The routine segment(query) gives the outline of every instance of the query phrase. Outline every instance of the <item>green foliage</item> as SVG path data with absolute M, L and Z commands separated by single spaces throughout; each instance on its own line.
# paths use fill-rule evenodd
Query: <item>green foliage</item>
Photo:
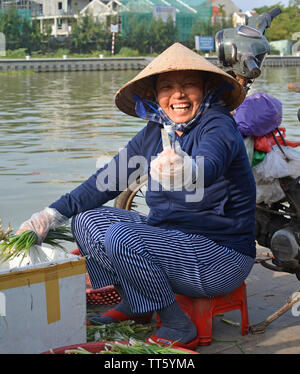
M 79 18 L 78 22 L 73 24 L 72 31 L 72 36 L 70 42 L 70 48 L 71 52 L 80 53 L 89 53 L 95 50 L 100 50 L 102 49 L 107 50 L 111 48 L 111 34 L 105 25 L 100 23 L 99 21 L 95 21 L 91 15 L 87 14 Z
M 149 31 L 144 22 L 143 17 L 133 15 L 129 15 L 127 21 L 128 23 L 126 29 L 123 33 L 122 38 L 122 45 L 139 51 L 139 53 L 145 53 L 149 52 L 150 47 L 148 37 L 149 39 Z
M 6 58 L 12 58 L 10 59 L 20 58 L 24 59 L 25 58 L 27 54 L 26 52 L 26 48 L 17 48 L 19 49 L 9 50 L 11 49 L 6 50 Z
M 26 50 L 26 54 L 42 49 L 42 43 L 48 40 L 49 37 L 48 34 L 45 35 L 40 32 L 39 25 L 36 21 L 31 21 L 23 17 L 19 14 L 15 8 L 11 8 L 6 11 L 2 11 L 0 14 L 0 32 L 4 33 L 6 38 L 6 48 L 9 50 L 15 50 L 22 49 Z
M 281 7 L 282 13 L 273 20 L 271 24 L 271 27 L 266 30 L 265 34 L 266 38 L 270 41 L 281 40 L 291 40 L 293 33 L 300 32 L 300 0 L 292 0 L 291 3 L 292 5 L 286 8 L 279 3 L 276 4 L 270 7 L 266 6 L 259 8 L 255 8 L 258 14 L 262 13 L 267 12 L 276 7 Z
M 176 41 L 176 28 L 171 18 L 165 23 L 159 18 L 156 22 L 153 17 L 150 24 L 149 38 L 150 48 L 150 52 L 155 52 L 160 53 Z
M 13 9 L 9 9 L 5 12 L 1 12 L 0 17 L 0 32 L 4 33 L 6 38 L 6 45 L 8 49 L 16 49 L 20 48 L 20 44 L 19 42 L 20 40 L 21 28 L 20 26 L 23 22 L 21 18 L 17 13 L 15 9 L 11 8 Z
M 126 47 L 122 47 L 119 52 L 118 55 L 118 56 L 123 57 L 135 57 L 139 56 L 139 51 L 137 50 L 135 50 L 131 48 Z
M 144 25 L 149 24 L 145 22 L 143 16 L 129 15 L 127 20 L 128 24 L 127 25 L 126 30 L 122 36 L 122 46 L 126 46 L 135 50 L 137 50 L 142 54 L 152 53 L 154 52 L 159 53 L 161 52 L 176 41 L 176 28 L 174 25 L 172 20 L 170 19 L 165 23 L 160 19 L 156 21 L 153 17 L 148 27 Z

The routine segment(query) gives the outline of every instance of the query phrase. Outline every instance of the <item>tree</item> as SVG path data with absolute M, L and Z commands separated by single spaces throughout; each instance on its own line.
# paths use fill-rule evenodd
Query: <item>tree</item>
M 151 51 L 155 52 L 160 53 L 175 42 L 176 38 L 176 28 L 171 17 L 170 17 L 165 24 L 160 17 L 157 21 L 153 17 L 150 24 L 150 28 L 149 39 Z
M 17 12 L 15 8 L 12 7 L 2 12 L 1 11 L 0 20 L 0 32 L 4 33 L 6 38 L 6 48 L 9 49 L 16 49 L 20 48 L 20 21 L 21 19 Z
M 49 39 L 48 35 L 43 35 L 40 31 L 38 22 L 22 17 L 14 7 L 12 7 L 6 10 L 5 10 L 0 13 L 0 32 L 4 33 L 6 38 L 6 48 L 11 50 L 20 49 L 20 48 L 25 49 L 27 53 L 40 50 L 43 42 L 47 42 Z
M 98 21 L 94 21 L 93 17 L 89 14 L 87 14 L 78 19 L 78 22 L 74 23 L 72 28 L 71 45 L 71 51 L 74 52 L 84 53 L 88 53 L 94 50 L 104 50 L 110 48 L 111 40 L 111 35 L 105 24 Z
M 145 16 L 131 14 L 126 17 L 126 26 L 125 24 L 121 42 L 122 45 L 139 51 L 141 53 L 150 53 L 154 52 L 159 53 L 175 42 L 176 38 L 176 28 L 171 18 L 168 19 L 167 22 L 163 22 L 162 19 L 155 20 L 153 16 L 149 21 L 149 17 Z
M 122 21 L 127 23 L 123 25 L 123 30 L 122 34 L 121 43 L 122 47 L 127 47 L 132 49 L 137 50 L 141 53 L 148 53 L 150 49 L 149 42 L 150 35 L 149 34 L 148 19 L 140 15 L 128 14 L 128 16 L 124 17 Z
M 280 15 L 273 19 L 270 28 L 267 29 L 265 33 L 266 38 L 270 41 L 281 40 L 290 40 L 293 34 L 300 31 L 300 11 L 299 7 L 300 3 L 300 0 L 294 0 L 290 2 L 295 4 L 286 8 L 279 3 L 274 5 L 270 7 L 265 6 L 260 8 L 255 8 L 256 12 L 260 14 L 267 12 L 276 7 L 281 8 L 282 12 Z

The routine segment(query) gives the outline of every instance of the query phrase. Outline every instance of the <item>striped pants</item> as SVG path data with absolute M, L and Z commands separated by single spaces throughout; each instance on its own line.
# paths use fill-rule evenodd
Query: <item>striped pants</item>
M 193 297 L 211 297 L 229 292 L 241 285 L 250 272 L 254 263 L 254 259 L 217 244 L 201 235 L 193 234 L 187 234 L 177 230 L 169 230 L 158 227 L 154 227 L 146 224 L 146 217 L 142 216 L 135 212 L 104 206 L 75 215 L 72 220 L 72 231 L 82 255 L 86 257 L 86 264 L 93 288 L 101 288 L 108 285 L 120 284 L 134 313 L 143 313 L 161 309 L 167 307 L 175 301 L 175 293 Z

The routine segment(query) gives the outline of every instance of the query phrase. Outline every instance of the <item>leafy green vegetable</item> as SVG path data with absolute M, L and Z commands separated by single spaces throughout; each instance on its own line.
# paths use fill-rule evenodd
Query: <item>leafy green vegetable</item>
M 97 354 L 189 354 L 189 352 L 177 349 L 171 347 L 164 347 L 154 343 L 151 344 L 140 341 L 134 340 L 130 340 L 129 344 L 125 344 L 117 342 L 107 342 L 104 349 L 99 351 Z M 93 354 L 82 347 L 78 347 L 77 349 L 72 349 L 64 351 L 67 354 Z
M 37 244 L 38 237 L 35 232 L 31 231 L 25 231 L 21 233 L 16 235 L 7 235 L 0 240 L 0 261 L 3 262 L 13 259 L 17 256 L 22 255 L 21 263 L 29 252 L 30 248 Z M 58 247 L 64 250 L 64 247 L 59 243 L 62 241 L 76 242 L 72 235 L 70 228 L 65 226 L 61 226 L 60 228 L 54 229 L 49 230 L 48 234 L 44 241 L 44 243 L 51 245 L 53 247 Z
M 138 324 L 133 321 L 129 320 L 111 324 L 87 325 L 87 342 L 96 341 L 126 340 L 126 341 L 132 338 L 140 340 L 145 340 L 148 335 L 152 332 L 154 327 L 150 325 Z

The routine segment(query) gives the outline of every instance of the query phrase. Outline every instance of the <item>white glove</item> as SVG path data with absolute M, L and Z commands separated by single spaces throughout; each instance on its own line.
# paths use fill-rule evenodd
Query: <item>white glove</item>
M 151 162 L 150 167 L 150 174 L 152 179 L 160 183 L 165 190 L 172 191 L 181 191 L 183 188 L 188 189 L 193 183 L 196 177 L 197 171 L 197 165 L 193 160 L 187 153 L 182 150 L 178 142 L 175 142 L 175 149 L 167 148 L 161 153 Z
M 26 220 L 20 227 L 15 234 L 19 234 L 24 231 L 28 230 L 33 231 L 37 234 L 38 238 L 38 244 L 41 244 L 46 237 L 50 229 L 54 229 L 62 225 L 67 222 L 68 218 L 62 215 L 55 209 L 47 207 L 40 212 L 33 214 L 30 219 Z

